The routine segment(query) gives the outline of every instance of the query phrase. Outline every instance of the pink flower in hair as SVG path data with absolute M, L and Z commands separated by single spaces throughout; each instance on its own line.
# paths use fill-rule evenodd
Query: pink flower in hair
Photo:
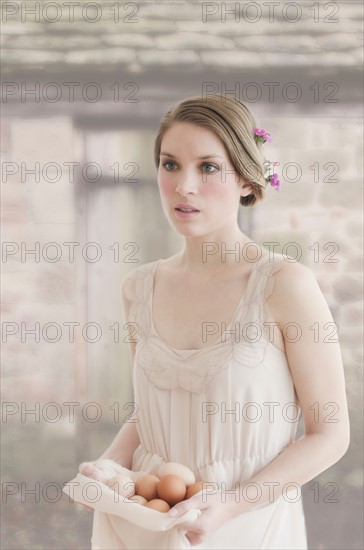
M 280 182 L 278 178 L 278 174 L 277 173 L 273 173 L 273 175 L 269 176 L 266 179 L 266 181 L 272 185 L 274 187 L 275 191 L 279 191 L 280 187 Z
M 271 142 L 272 141 L 271 136 L 265 129 L 254 128 L 253 130 L 254 132 L 254 136 L 255 140 L 257 143 L 260 142 L 264 143 L 268 141 L 269 142 Z
M 256 143 L 261 143 L 272 142 L 271 134 L 267 132 L 266 129 L 253 128 L 254 136 Z M 281 185 L 277 173 L 272 173 L 274 174 L 270 174 L 264 178 L 266 182 L 270 184 L 277 191 L 279 191 Z M 263 164 L 268 165 L 269 169 L 280 164 L 277 162 L 267 161 Z

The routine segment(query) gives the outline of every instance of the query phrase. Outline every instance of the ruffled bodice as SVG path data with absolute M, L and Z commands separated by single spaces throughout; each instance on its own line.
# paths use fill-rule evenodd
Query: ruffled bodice
M 228 368 L 233 359 L 243 367 L 252 368 L 258 366 L 264 361 L 269 343 L 268 326 L 264 324 L 266 317 L 266 300 L 273 290 L 275 271 L 280 268 L 284 258 L 280 255 L 272 264 L 266 256 L 262 258 L 254 264 L 243 296 L 239 302 L 229 326 L 222 333 L 218 343 L 196 350 L 178 350 L 170 346 L 159 337 L 154 328 L 152 316 L 153 287 L 154 273 L 160 260 L 142 266 L 134 271 L 125 286 L 126 295 L 131 302 L 129 321 L 136 324 L 139 341 L 136 348 L 135 364 L 144 370 L 145 375 L 154 387 L 164 390 L 170 390 L 178 388 L 195 393 L 206 392 L 218 374 Z

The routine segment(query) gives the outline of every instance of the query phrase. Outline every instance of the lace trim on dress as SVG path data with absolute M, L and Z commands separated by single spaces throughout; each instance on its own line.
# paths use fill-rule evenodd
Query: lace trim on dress
M 131 300 L 128 320 L 136 324 L 138 332 L 138 340 L 134 362 L 145 374 L 150 383 L 160 390 L 171 390 L 179 388 L 192 393 L 206 392 L 219 374 L 226 370 L 233 360 L 245 367 L 254 368 L 262 364 L 266 356 L 269 340 L 265 337 L 263 322 L 267 314 L 266 298 L 273 292 L 275 284 L 274 273 L 282 267 L 282 262 L 286 259 L 281 255 L 276 255 L 273 262 L 269 261 L 269 255 L 265 258 L 261 258 L 248 283 L 249 287 L 235 315 L 230 329 L 223 334 L 219 342 L 191 352 L 188 356 L 180 354 L 151 331 L 151 305 L 154 262 L 143 265 L 132 272 L 125 285 L 126 296 Z

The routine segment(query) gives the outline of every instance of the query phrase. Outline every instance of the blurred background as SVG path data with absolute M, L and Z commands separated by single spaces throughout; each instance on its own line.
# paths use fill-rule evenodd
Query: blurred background
M 266 158 L 277 161 L 282 186 L 279 193 L 267 188 L 265 200 L 251 208 L 240 209 L 239 222 L 242 231 L 259 244 L 277 242 L 276 250 L 292 256 L 300 250 L 299 260 L 313 271 L 339 328 L 351 422 L 351 445 L 344 458 L 303 487 L 309 549 L 362 549 L 363 459 L 362 404 L 362 331 L 363 309 L 362 284 L 362 116 L 362 4 L 358 2 L 240 2 L 228 3 L 195 1 L 79 2 L 2 2 L 2 121 L 1 125 L 2 305 L 2 549 L 89 549 L 93 514 L 72 503 L 61 490 L 64 483 L 75 477 L 80 461 L 97 459 L 118 432 L 133 400 L 128 346 L 122 311 L 120 284 L 126 274 L 139 265 L 177 253 L 184 240 L 170 228 L 161 207 L 153 158 L 154 138 L 162 115 L 176 102 L 188 96 L 216 93 L 231 95 L 244 102 L 255 116 L 258 127 L 269 130 L 274 143 L 265 145 Z

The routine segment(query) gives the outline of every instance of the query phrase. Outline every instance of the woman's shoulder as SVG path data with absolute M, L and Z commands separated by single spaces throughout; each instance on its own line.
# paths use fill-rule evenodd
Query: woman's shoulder
M 286 255 L 276 253 L 273 257 L 272 264 L 276 273 L 277 282 L 282 286 L 286 284 L 292 285 L 296 288 L 301 284 L 316 278 L 310 268 L 298 260 Z
M 298 309 L 308 302 L 313 302 L 322 296 L 322 294 L 313 271 L 306 265 L 290 257 L 279 255 L 276 258 L 276 269 L 273 270 L 274 284 L 274 290 L 269 298 L 271 308 L 278 313 L 286 312 L 292 309 Z

